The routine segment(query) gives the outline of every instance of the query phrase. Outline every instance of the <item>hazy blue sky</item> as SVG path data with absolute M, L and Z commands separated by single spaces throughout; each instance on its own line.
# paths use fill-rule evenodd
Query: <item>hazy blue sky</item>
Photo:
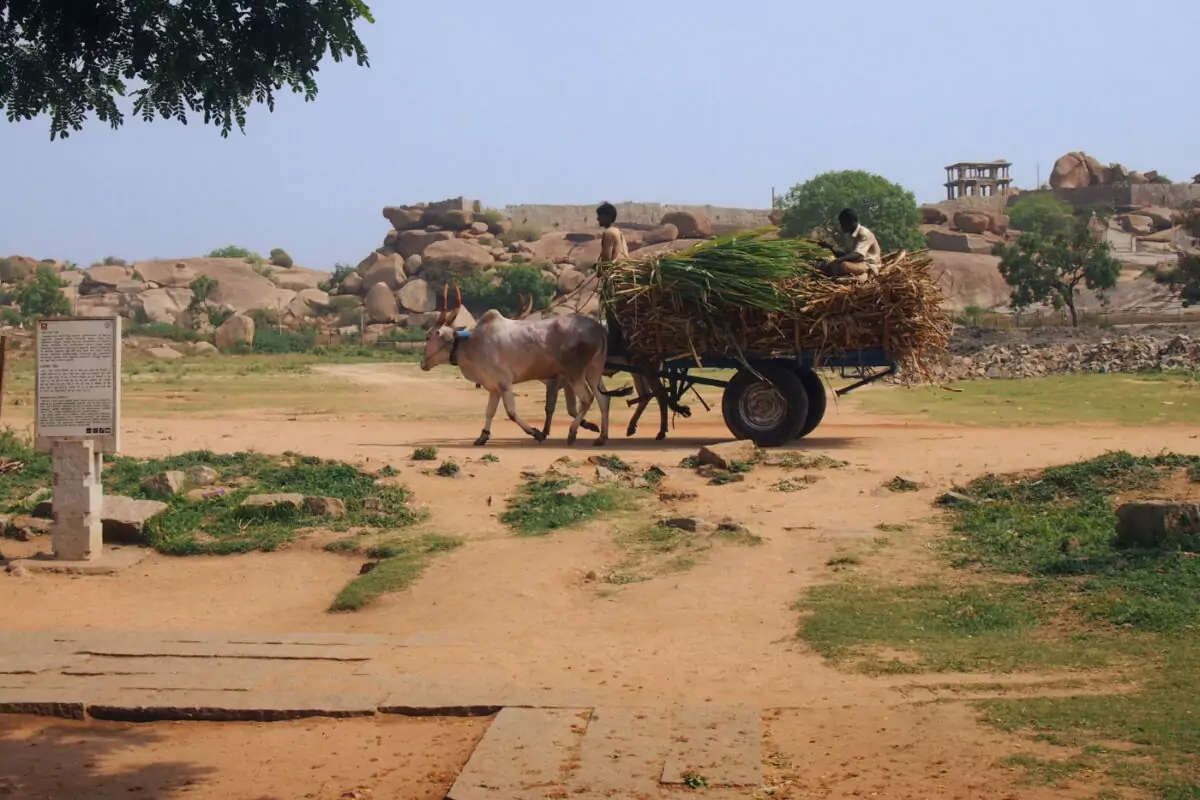
M 245 133 L 222 139 L 214 127 L 131 120 L 118 132 L 94 122 L 65 141 L 49 142 L 47 120 L 0 124 L 5 189 L 0 196 L 0 252 L 69 259 L 85 264 L 109 254 L 131 259 L 197 255 L 224 244 L 288 249 L 299 264 L 327 269 L 336 261 L 356 262 L 381 243 L 388 227 L 380 207 L 465 194 L 495 207 L 510 203 L 590 203 L 627 200 L 767 207 L 772 194 L 824 171 L 851 168 L 871 170 L 907 186 L 924 202 L 943 197 L 944 165 L 960 160 L 1010 159 L 1018 185 L 1032 186 L 1039 163 L 1044 181 L 1056 157 L 1073 149 L 1182 180 L 1200 171 L 1200 120 L 1193 93 L 1200 70 L 1195 50 L 1200 11 L 1197 0 L 1164 0 L 1144 5 L 1108 0 L 1053 0 L 939 4 L 878 0 L 849 3 L 616 0 L 607 4 L 554 1 L 420 3 L 369 0 L 377 22 L 360 26 L 372 67 L 328 64 L 319 75 L 320 95 L 313 104 L 287 95 L 272 114 L 255 109 Z

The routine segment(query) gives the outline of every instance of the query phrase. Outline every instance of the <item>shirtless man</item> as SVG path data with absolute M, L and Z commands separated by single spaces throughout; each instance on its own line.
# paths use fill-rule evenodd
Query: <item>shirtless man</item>
M 831 277 L 851 277 L 861 280 L 865 277 L 877 275 L 882 266 L 880 246 L 873 232 L 859 223 L 856 213 L 847 207 L 840 212 L 838 219 L 842 231 L 850 236 L 853 241 L 853 249 L 849 252 L 843 253 L 831 247 L 837 257 L 822 265 L 823 271 Z
M 606 202 L 600 205 L 596 211 L 598 223 L 603 230 L 601 240 L 600 263 L 611 262 L 629 257 L 629 251 L 622 231 L 616 227 L 617 209 L 611 204 Z

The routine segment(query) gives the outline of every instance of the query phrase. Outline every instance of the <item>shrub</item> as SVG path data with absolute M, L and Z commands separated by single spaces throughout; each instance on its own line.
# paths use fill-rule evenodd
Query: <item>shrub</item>
M 285 269 L 291 268 L 294 264 L 292 257 L 284 250 L 280 248 L 275 248 L 270 251 L 269 262 L 273 265 Z
M 344 263 L 339 262 L 334 265 L 331 278 L 320 283 L 318 287 L 323 291 L 328 292 L 342 283 L 346 276 L 355 271 L 355 267 L 349 265 Z
M 506 245 L 510 245 L 517 242 L 523 241 L 534 242 L 541 238 L 542 232 L 540 228 L 535 225 L 527 223 L 519 223 L 513 225 L 508 231 L 499 234 L 501 241 Z
M 278 330 L 268 327 L 256 327 L 252 347 L 253 352 L 271 354 L 301 353 L 311 351 L 316 343 L 316 331 L 314 327 L 308 326 L 298 331 L 287 330 Z
M 1075 210 L 1071 204 L 1061 200 L 1049 193 L 1027 195 L 1017 200 L 1006 210 L 1012 227 L 1022 232 L 1048 235 L 1065 231 L 1071 225 Z
M 252 254 L 250 250 L 233 245 L 215 249 L 209 252 L 206 257 L 211 258 L 231 258 L 248 259 Z
M 545 280 L 540 269 L 536 266 L 518 265 L 499 266 L 492 272 L 475 272 L 460 280 L 464 303 L 473 314 L 478 316 L 490 309 L 496 309 L 506 316 L 514 316 L 521 311 L 521 296 L 532 297 L 535 309 L 545 307 L 556 293 L 556 286 Z
M 50 266 L 39 265 L 35 273 L 18 287 L 15 296 L 16 303 L 25 318 L 68 315 L 71 310 L 71 304 L 61 290 L 67 285 Z

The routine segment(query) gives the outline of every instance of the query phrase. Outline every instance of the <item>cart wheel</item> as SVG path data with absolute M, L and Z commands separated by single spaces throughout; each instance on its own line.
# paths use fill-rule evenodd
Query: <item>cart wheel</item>
M 803 438 L 816 429 L 822 420 L 827 408 L 827 398 L 826 387 L 820 377 L 812 369 L 802 368 L 796 372 L 805 390 L 808 402 L 808 408 L 805 420 L 798 433 L 796 438 Z
M 761 380 L 745 370 L 739 370 L 724 390 L 722 401 L 723 415 L 728 428 L 739 439 L 749 439 L 759 446 L 778 446 L 796 437 L 807 420 L 809 405 L 803 382 L 792 370 L 777 364 L 755 364 L 756 369 L 767 381 Z

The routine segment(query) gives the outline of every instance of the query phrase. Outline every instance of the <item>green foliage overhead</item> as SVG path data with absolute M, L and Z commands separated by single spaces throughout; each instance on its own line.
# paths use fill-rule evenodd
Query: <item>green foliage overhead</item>
M 1014 244 L 998 244 L 994 251 L 1001 259 L 999 269 L 1011 289 L 1010 304 L 1017 311 L 1037 303 L 1050 302 L 1055 309 L 1068 308 L 1074 326 L 1078 324 L 1076 308 L 1076 290 L 1081 284 L 1099 295 L 1103 299 L 1105 291 L 1116 287 L 1122 265 L 1112 256 L 1108 243 L 1095 240 L 1086 225 L 1072 222 L 1065 231 L 1048 235 L 1029 232 L 1021 235 Z
M 148 122 L 158 117 L 187 123 L 187 112 L 202 113 L 205 124 L 217 125 L 225 137 L 235 124 L 243 131 L 248 107 L 258 102 L 274 110 L 275 92 L 286 86 L 311 101 L 318 94 L 314 76 L 327 53 L 336 61 L 352 56 L 359 66 L 368 66 L 366 50 L 353 27 L 358 20 L 374 21 L 363 0 L 274 0 L 266 3 L 218 2 L 211 0 L 106 0 L 102 2 L 60 2 L 56 0 L 22 0 L 0 6 L 0 102 L 11 122 L 49 113 L 51 140 L 81 129 L 89 111 L 116 130 L 125 120 L 117 99 L 126 97 L 129 81 L 140 85 L 133 92 L 133 114 Z
M 873 231 L 885 252 L 903 249 L 923 249 L 928 246 L 920 232 L 921 213 L 912 193 L 880 176 L 862 171 L 849 170 L 838 172 L 827 172 L 793 188 L 776 203 L 783 214 L 782 228 L 787 237 L 805 237 L 819 230 L 823 237 L 842 237 L 836 218 L 841 210 L 848 207 L 855 210 L 861 223 Z
M 548 281 L 538 267 L 526 265 L 499 266 L 491 272 L 475 272 L 458 280 L 464 304 L 471 313 L 478 316 L 491 309 L 495 309 L 505 316 L 516 316 L 522 309 L 522 295 L 533 298 L 534 310 L 545 308 L 556 293 L 556 284 Z
M 58 316 L 69 315 L 72 306 L 61 290 L 66 284 L 50 266 L 38 266 L 35 273 L 20 285 L 15 296 L 16 303 L 25 318 Z
M 1075 210 L 1071 204 L 1059 199 L 1051 193 L 1040 193 L 1023 196 L 1006 209 L 1010 219 L 1011 227 L 1019 231 L 1044 234 L 1052 234 L 1066 230 L 1072 223 Z

